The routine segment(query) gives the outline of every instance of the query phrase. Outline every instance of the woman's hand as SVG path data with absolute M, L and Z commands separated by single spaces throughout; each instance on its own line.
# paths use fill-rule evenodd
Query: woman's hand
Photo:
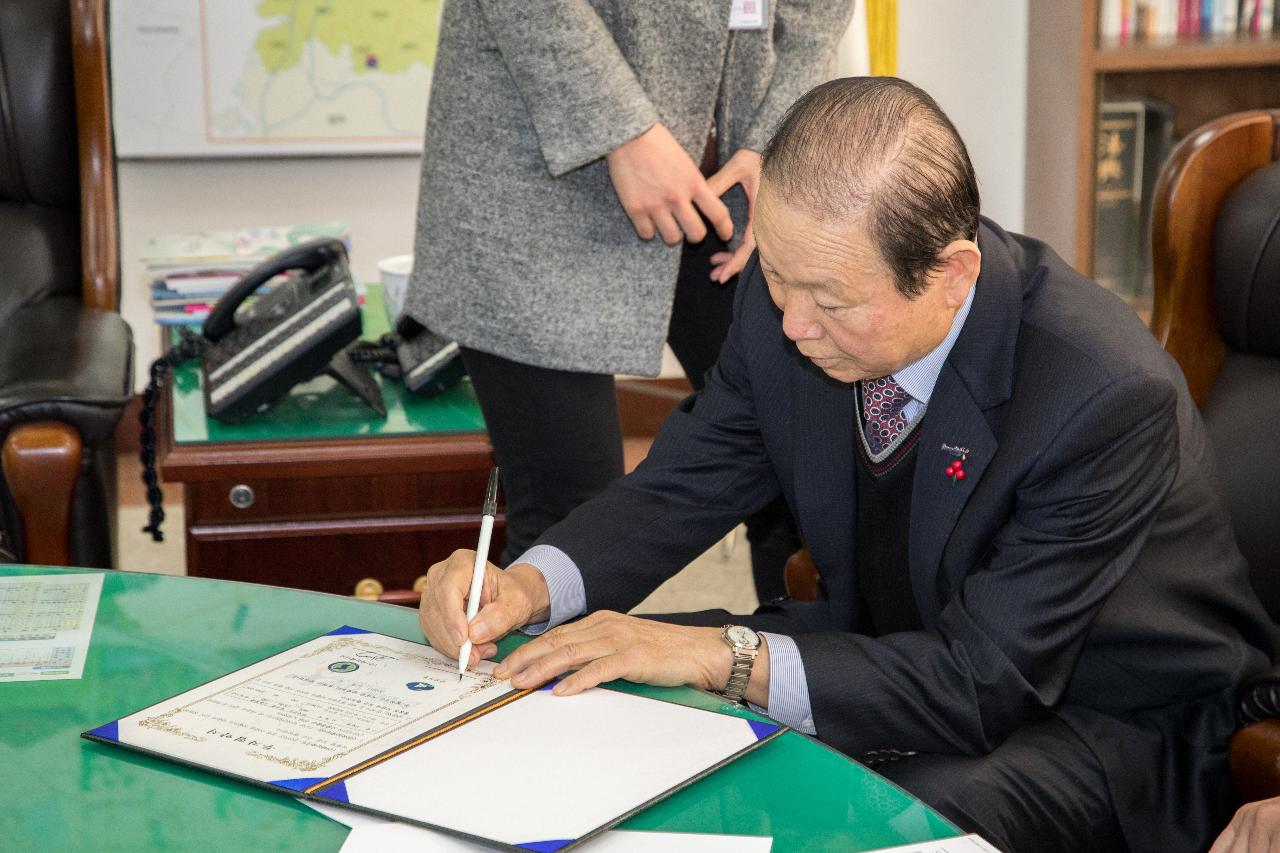
M 717 196 L 721 196 L 736 184 L 741 184 L 748 202 L 749 222 L 740 245 L 732 252 L 719 252 L 712 254 L 710 259 L 712 266 L 711 279 L 723 285 L 743 269 L 756 245 L 750 220 L 754 213 L 754 206 L 759 184 L 763 157 L 757 152 L 747 149 L 738 149 L 722 168 L 707 180 L 708 186 Z
M 690 242 L 700 242 L 706 237 L 706 227 L 699 212 L 706 217 L 722 240 L 732 239 L 733 223 L 727 208 L 712 190 L 694 162 L 663 124 L 656 124 L 644 133 L 606 155 L 609 175 L 620 202 L 640 238 L 650 241 L 657 232 L 668 245 L 674 245 L 686 239 Z

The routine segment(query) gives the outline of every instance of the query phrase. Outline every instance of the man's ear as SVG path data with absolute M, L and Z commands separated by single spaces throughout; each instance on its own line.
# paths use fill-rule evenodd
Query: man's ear
M 981 253 L 976 243 L 969 240 L 955 240 L 946 246 L 939 254 L 941 270 L 941 280 L 939 284 L 943 287 L 948 306 L 957 309 L 964 303 L 972 286 L 979 276 L 981 267 Z

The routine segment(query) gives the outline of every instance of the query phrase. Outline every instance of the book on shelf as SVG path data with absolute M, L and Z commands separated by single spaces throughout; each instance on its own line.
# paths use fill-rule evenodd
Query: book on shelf
M 181 293 L 206 293 L 214 291 L 223 291 L 239 280 L 245 270 L 225 269 L 208 269 L 168 272 L 151 268 L 153 290 Z
M 157 311 L 153 321 L 159 326 L 183 326 L 202 325 L 209 314 L 211 306 L 200 310 L 193 310 L 188 312 L 164 311 Z
M 336 222 L 220 229 L 154 236 L 145 241 L 140 256 L 150 288 L 150 297 L 157 324 L 165 325 L 195 325 L 204 322 L 211 306 L 248 271 L 276 253 L 308 240 L 325 237 L 341 240 L 350 249 L 350 239 L 347 224 Z
M 1207 37 L 1240 36 L 1268 36 L 1276 31 L 1275 0 L 1100 0 L 1098 8 L 1098 32 L 1100 41 L 1123 44 L 1169 44 L 1179 41 L 1194 41 Z
M 1150 99 L 1121 100 L 1101 104 L 1097 136 L 1094 235 L 1094 276 L 1097 281 L 1132 302 L 1147 299 L 1151 290 L 1151 259 L 1150 214 L 1155 183 L 1162 165 L 1172 150 L 1173 109 L 1169 105 Z

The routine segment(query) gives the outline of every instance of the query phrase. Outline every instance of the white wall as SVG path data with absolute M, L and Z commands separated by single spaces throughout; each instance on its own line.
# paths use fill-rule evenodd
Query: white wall
M 1027 30 L 1027 0 L 973 0 L 961 4 L 950 0 L 898 0 L 899 26 L 898 74 L 931 94 L 952 120 L 965 141 L 979 181 L 983 211 L 1006 228 L 1020 232 L 1024 226 L 1024 176 L 1026 156 Z

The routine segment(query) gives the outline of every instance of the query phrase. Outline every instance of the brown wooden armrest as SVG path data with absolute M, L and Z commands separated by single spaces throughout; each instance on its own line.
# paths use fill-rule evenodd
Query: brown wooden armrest
M 23 423 L 10 430 L 4 441 L 2 455 L 4 476 L 21 520 L 25 562 L 42 565 L 68 565 L 70 557 L 69 531 L 71 503 L 81 464 L 81 438 L 76 429 L 60 421 Z
M 1230 771 L 1238 792 L 1245 801 L 1254 801 L 1280 796 L 1280 719 L 1268 719 L 1242 727 L 1231 739 L 1229 750 Z
M 795 601 L 809 602 L 817 600 L 819 588 L 820 576 L 807 549 L 802 548 L 791 556 L 785 564 L 784 584 L 788 596 Z

